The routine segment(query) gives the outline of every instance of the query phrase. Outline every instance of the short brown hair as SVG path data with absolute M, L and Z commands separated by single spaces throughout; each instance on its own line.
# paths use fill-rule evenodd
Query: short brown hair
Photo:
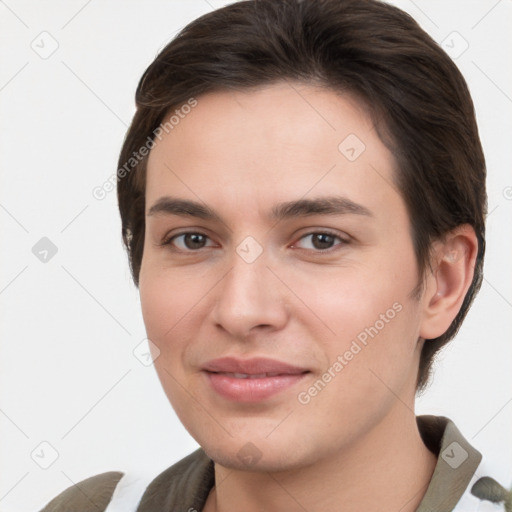
M 459 313 L 443 336 L 424 342 L 417 381 L 417 390 L 422 392 L 429 380 L 434 354 L 456 334 L 482 282 L 482 270 L 485 247 L 485 218 L 487 206 L 485 162 L 478 134 L 473 104 L 464 78 L 452 61 L 409 15 L 397 8 L 377 0 L 249 0 L 237 2 L 202 16 L 187 25 L 159 54 L 142 76 L 136 92 L 137 109 L 121 150 L 118 169 L 118 198 L 122 224 L 122 237 L 128 252 L 132 276 L 137 287 L 142 258 L 145 232 L 145 181 L 147 157 L 136 159 L 132 156 L 154 139 L 155 132 L 169 111 L 205 93 L 224 90 L 241 90 L 287 80 L 318 84 L 336 92 L 349 92 L 356 95 L 370 111 L 383 142 L 393 151 L 398 167 L 396 185 L 405 201 L 411 221 L 413 241 L 421 280 L 429 263 L 431 243 L 456 227 L 468 223 L 474 228 L 478 241 L 478 251 L 473 280 Z

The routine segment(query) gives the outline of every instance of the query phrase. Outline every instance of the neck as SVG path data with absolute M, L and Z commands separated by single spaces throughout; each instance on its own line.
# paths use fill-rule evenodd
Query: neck
M 437 457 L 425 447 L 418 431 L 415 414 L 401 402 L 397 402 L 394 409 L 383 420 L 347 449 L 333 453 L 331 457 L 305 467 L 281 472 L 251 472 L 234 470 L 215 464 L 215 486 L 210 493 L 203 512 L 231 512 L 236 509 L 251 512 L 261 511 L 318 512 L 328 509 L 340 510 L 340 503 L 344 512 L 359 512 L 363 510 L 385 512 L 414 512 L 424 496 L 436 465 Z

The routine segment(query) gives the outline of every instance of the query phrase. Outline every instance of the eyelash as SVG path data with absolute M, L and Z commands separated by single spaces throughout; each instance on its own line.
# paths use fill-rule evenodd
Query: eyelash
M 298 248 L 301 250 L 314 252 L 320 254 L 330 253 L 336 250 L 337 247 L 350 244 L 350 241 L 340 236 L 340 235 L 329 230 L 321 230 L 317 231 L 312 231 L 304 234 L 298 239 L 299 241 L 309 236 L 318 235 L 327 235 L 339 240 L 341 242 L 327 249 L 310 249 Z M 162 246 L 170 246 L 172 250 L 176 252 L 189 253 L 199 252 L 201 249 L 208 248 L 204 247 L 194 250 L 195 249 L 179 249 L 172 247 L 173 241 L 180 237 L 188 235 L 199 235 L 205 237 L 209 240 L 211 240 L 206 234 L 199 231 L 187 231 L 164 238 L 162 242 L 157 245 Z M 291 246 L 294 247 L 295 243 Z

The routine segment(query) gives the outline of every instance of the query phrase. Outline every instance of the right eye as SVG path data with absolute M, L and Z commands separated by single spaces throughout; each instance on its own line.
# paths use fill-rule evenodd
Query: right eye
M 172 236 L 164 240 L 161 245 L 168 245 L 181 251 L 188 252 L 196 251 L 205 247 L 209 247 L 215 245 L 208 237 L 202 233 L 196 232 L 187 232 Z

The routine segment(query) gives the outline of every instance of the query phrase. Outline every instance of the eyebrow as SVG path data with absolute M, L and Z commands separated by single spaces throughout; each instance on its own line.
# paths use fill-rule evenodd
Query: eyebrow
M 352 214 L 373 217 L 373 213 L 368 208 L 342 196 L 330 196 L 311 199 L 301 199 L 277 204 L 271 210 L 271 219 L 277 221 L 297 217 L 302 217 L 314 215 L 333 215 Z M 218 221 L 222 222 L 220 215 L 206 205 L 195 201 L 164 196 L 160 198 L 152 205 L 146 216 L 161 215 L 175 215 L 179 216 L 200 218 L 204 220 Z

